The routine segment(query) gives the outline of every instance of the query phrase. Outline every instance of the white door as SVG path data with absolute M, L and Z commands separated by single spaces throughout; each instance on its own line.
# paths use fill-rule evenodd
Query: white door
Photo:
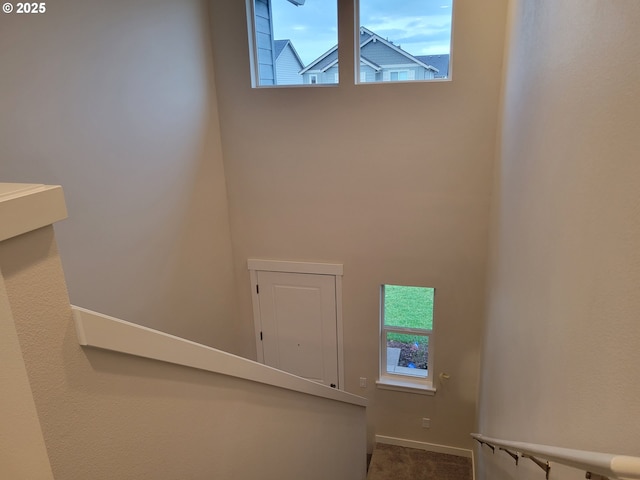
M 329 386 L 338 387 L 338 361 L 336 299 L 336 277 L 332 275 L 257 271 L 257 287 L 256 291 L 259 305 L 259 314 L 262 337 L 261 345 L 265 364 Z

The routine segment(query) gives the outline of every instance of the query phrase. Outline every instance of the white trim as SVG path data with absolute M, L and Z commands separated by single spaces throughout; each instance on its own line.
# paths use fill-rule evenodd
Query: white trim
M 346 387 L 344 369 L 344 347 L 342 301 L 342 286 L 343 264 L 287 261 L 256 259 L 248 259 L 247 264 L 250 274 L 250 280 L 252 291 L 253 314 L 256 339 L 256 346 L 257 358 L 260 363 L 264 363 L 263 345 L 259 335 L 262 330 L 258 295 L 256 286 L 258 282 L 257 275 L 258 271 L 323 275 L 330 275 L 335 277 L 336 323 L 336 332 L 338 363 L 338 389 L 342 390 Z
M 256 358 L 259 363 L 264 364 L 264 352 L 263 343 L 261 337 L 262 328 L 261 324 L 257 319 L 261 319 L 260 312 L 259 299 L 257 291 L 257 287 L 258 283 L 256 270 L 250 270 L 250 283 L 252 291 L 252 303 L 254 323 L 254 331 L 256 346 Z
M 375 70 L 377 72 L 379 72 L 382 68 L 382 67 L 378 65 L 373 63 L 373 62 L 368 60 L 364 57 L 361 54 L 360 57 L 360 62 L 363 63 L 368 66 Z
M 620 479 L 625 480 L 640 479 L 640 457 L 636 457 L 571 449 L 539 444 L 528 443 L 497 439 L 471 432 L 471 436 L 475 439 L 494 446 L 511 449 L 523 454 L 531 455 L 549 461 L 560 463 L 578 469 L 612 479 Z
M 283 371 L 194 342 L 95 312 L 80 307 L 72 306 L 73 314 L 79 345 L 108 350 L 166 362 L 242 379 L 354 405 L 366 407 L 367 399 L 305 379 Z
M 437 390 L 430 382 L 406 381 L 399 378 L 408 378 L 397 375 L 390 379 L 388 376 L 381 376 L 376 382 L 377 387 L 384 390 L 399 391 L 399 392 L 434 396 Z
M 248 43 L 250 60 L 251 88 L 256 88 L 260 86 L 259 75 L 258 51 L 255 27 L 255 19 L 254 0 L 246 0 L 246 9 L 248 29 Z M 275 64 L 274 66 L 274 72 L 275 70 Z
M 275 59 L 276 62 L 279 57 L 280 57 L 288 45 L 291 48 L 292 52 L 300 65 L 304 66 L 304 62 L 301 59 L 291 41 L 287 39 L 285 45 Z
M 377 443 L 399 446 L 423 450 L 438 453 L 448 454 L 473 459 L 473 450 L 424 442 L 398 438 L 379 435 L 376 435 L 375 438 Z
M 414 64 L 385 64 L 380 66 L 385 69 L 395 70 L 414 69 L 421 66 L 418 66 Z M 429 70 L 433 70 L 437 72 L 438 70 L 431 66 L 427 69 Z
M 296 273 L 322 274 L 327 275 L 343 275 L 343 264 L 305 262 L 287 261 L 259 259 L 248 259 L 248 270 L 255 270 L 275 272 Z
M 309 85 L 317 85 L 318 83 L 318 75 L 316 74 L 309 74 Z M 315 82 L 312 81 L 312 78 L 315 79 Z
M 336 59 L 332 62 L 331 62 L 328 64 L 322 69 L 320 71 L 324 73 L 329 69 L 334 66 L 338 64 L 338 59 Z
M 306 72 L 311 69 L 311 67 L 315 65 L 332 53 L 338 48 L 338 44 L 332 48 L 319 57 L 300 72 L 300 74 L 308 73 Z
M 49 186 L 41 184 L 28 184 L 0 183 L 0 242 L 54 223 L 67 217 L 67 212 L 62 186 Z
M 360 44 L 359 49 L 359 55 L 362 48 L 372 41 L 380 41 L 390 48 L 394 50 L 419 65 L 429 69 L 433 69 L 434 67 L 424 63 L 407 52 L 387 41 L 375 33 L 371 31 L 366 28 L 361 26 L 360 28 L 368 33 L 372 36 L 368 39 Z
M 336 311 L 337 333 L 338 364 L 338 388 L 344 390 L 346 386 L 345 382 L 344 365 L 344 341 L 343 326 L 342 303 L 342 276 L 337 274 L 335 278 L 336 298 Z

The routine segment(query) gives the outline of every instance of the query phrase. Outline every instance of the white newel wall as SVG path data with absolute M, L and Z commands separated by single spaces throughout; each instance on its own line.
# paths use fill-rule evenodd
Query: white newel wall
M 10 386 L 0 398 L 0 412 L 3 428 L 0 432 L 0 478 L 13 478 L 82 480 L 208 478 L 288 478 L 361 480 L 365 478 L 366 424 L 364 401 L 344 392 L 313 391 L 326 388 L 315 384 L 306 389 L 301 380 L 275 370 L 268 373 L 276 381 L 264 384 L 246 379 L 257 371 L 254 363 L 195 343 L 105 317 L 87 320 L 85 335 L 90 348 L 79 345 L 51 222 L 65 217 L 64 202 L 59 187 L 1 185 L 0 192 L 0 221 L 2 236 L 0 243 L 0 338 L 3 385 Z M 32 209 L 48 209 L 48 216 L 27 227 L 19 221 Z M 100 330 L 114 325 L 126 328 L 113 343 L 105 342 Z M 176 361 L 172 345 L 177 342 L 190 353 L 193 364 Z M 220 371 L 214 361 L 211 369 L 209 358 L 222 359 L 225 370 Z M 136 353 L 137 346 L 128 337 L 141 339 L 143 353 Z

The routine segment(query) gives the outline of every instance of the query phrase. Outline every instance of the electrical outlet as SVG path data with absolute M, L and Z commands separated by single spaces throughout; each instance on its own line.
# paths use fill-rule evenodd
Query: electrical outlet
M 367 378 L 365 377 L 360 377 L 359 382 L 360 387 L 362 388 L 366 388 L 367 386 Z
M 430 419 L 428 418 L 422 418 L 422 427 L 425 428 L 430 428 Z

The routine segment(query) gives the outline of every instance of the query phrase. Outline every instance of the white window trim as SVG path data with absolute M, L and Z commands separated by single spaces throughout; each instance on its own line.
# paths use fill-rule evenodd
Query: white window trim
M 426 68 L 416 63 L 412 63 L 400 64 L 394 63 L 396 64 L 380 64 L 380 67 L 384 69 L 392 69 L 392 71 L 404 71 L 408 69 L 417 68 Z
M 384 327 L 384 284 L 380 289 L 380 319 L 379 346 L 380 350 L 379 359 L 379 377 L 376 383 L 378 388 L 390 390 L 428 395 L 434 395 L 436 391 L 433 380 L 434 376 L 434 354 L 433 341 L 434 335 L 433 330 L 404 328 L 398 327 Z M 427 377 L 421 377 L 387 372 L 387 356 L 386 333 L 393 333 L 414 334 L 428 337 Z
M 309 84 L 311 85 L 315 85 L 319 84 L 318 81 L 318 75 L 316 74 L 310 74 L 309 77 Z M 312 83 L 312 78 L 315 79 L 315 84 L 313 81 Z

